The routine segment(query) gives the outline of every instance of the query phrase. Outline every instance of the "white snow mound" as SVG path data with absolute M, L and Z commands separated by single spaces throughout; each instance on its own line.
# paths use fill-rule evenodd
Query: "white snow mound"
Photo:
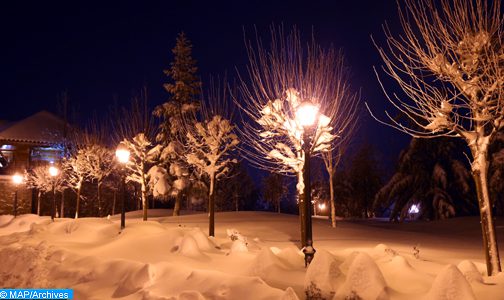
M 186 234 L 182 239 L 179 249 L 179 254 L 189 257 L 194 258 L 198 258 L 206 256 L 201 252 L 197 242 L 195 238 L 191 235 L 190 234 Z
M 479 271 L 476 266 L 473 262 L 468 260 L 463 260 L 465 261 L 460 262 L 457 267 L 464 276 L 469 283 L 476 282 L 483 283 L 483 277 L 481 273 Z
M 241 253 L 248 252 L 247 244 L 244 241 L 240 240 L 236 240 L 232 242 L 231 249 L 231 253 Z
M 134 272 L 127 273 L 123 279 L 120 282 L 113 295 L 113 297 L 121 297 L 132 294 L 140 290 L 149 286 L 154 282 L 155 276 L 155 267 L 149 264 L 146 264 L 138 270 Z
M 448 265 L 444 267 L 435 279 L 432 285 L 431 289 L 428 293 L 424 298 L 426 300 L 474 300 L 476 299 L 472 289 L 462 273 L 460 272 L 458 268 L 453 265 Z
M 213 241 L 211 241 L 205 233 L 198 227 L 192 229 L 189 233 L 194 239 L 195 240 L 197 244 L 199 249 L 203 251 L 213 251 L 217 248 Z
M 305 292 L 309 297 L 313 297 L 315 293 L 319 290 L 321 295 L 324 299 L 332 299 L 336 292 L 338 281 L 342 281 L 343 277 L 339 267 L 340 262 L 339 262 L 327 251 L 323 249 L 317 250 L 317 252 L 313 260 L 309 266 L 306 273 L 304 283 L 304 288 Z
M 386 289 L 386 285 L 384 277 L 373 259 L 367 253 L 358 253 L 353 260 L 348 270 L 346 281 L 338 291 L 334 299 L 351 299 L 374 300 L 384 300 L 389 299 Z

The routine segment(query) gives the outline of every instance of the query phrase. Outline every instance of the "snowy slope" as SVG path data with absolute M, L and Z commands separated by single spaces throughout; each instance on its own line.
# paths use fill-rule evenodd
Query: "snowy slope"
M 314 219 L 314 245 L 318 251 L 310 267 L 306 271 L 303 257 L 296 247 L 299 240 L 299 225 L 297 216 L 255 212 L 217 213 L 216 218 L 216 238 L 207 239 L 207 214 L 197 214 L 169 217 L 171 212 L 164 210 L 149 210 L 150 219 L 146 222 L 141 221 L 141 212 L 127 213 L 126 230 L 119 234 L 119 218 L 58 219 L 53 224 L 48 217 L 25 215 L 15 218 L 0 215 L 0 286 L 5 287 L 46 287 L 73 288 L 78 299 L 305 299 L 307 293 L 314 299 L 345 299 L 358 296 L 362 299 L 504 299 L 504 272 L 492 278 L 483 276 L 485 268 L 477 218 L 465 218 L 427 223 L 391 224 L 379 221 L 339 222 L 337 229 L 330 228 L 327 220 Z M 227 233 L 237 231 L 243 236 L 232 242 Z M 504 241 L 502 224 L 498 224 L 499 241 Z

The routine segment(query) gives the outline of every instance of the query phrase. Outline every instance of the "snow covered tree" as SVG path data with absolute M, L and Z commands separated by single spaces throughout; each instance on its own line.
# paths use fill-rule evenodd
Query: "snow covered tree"
M 392 207 L 390 214 L 390 221 L 403 221 L 410 213 L 410 208 L 414 205 L 419 209 L 418 218 L 430 220 L 437 219 L 443 219 L 459 215 L 468 214 L 474 211 L 471 183 L 470 173 L 462 161 L 463 157 L 458 157 L 452 153 L 462 146 L 463 142 L 446 138 L 438 138 L 436 139 L 413 139 L 407 149 L 402 152 L 397 165 L 397 169 L 390 179 L 377 193 L 374 202 L 374 210 L 379 212 Z
M 143 212 L 143 220 L 146 221 L 148 216 L 148 196 L 151 192 L 149 183 L 149 179 L 151 172 L 149 173 L 150 168 L 153 167 L 159 156 L 161 149 L 161 145 L 153 146 L 151 141 L 148 140 L 145 134 L 140 133 L 131 139 L 124 139 L 122 143 L 130 152 L 130 159 L 126 166 L 128 173 L 125 181 L 134 182 L 140 185 L 141 189 L 141 196 Z
M 169 142 L 163 149 L 160 156 L 160 163 L 158 167 L 163 169 L 166 176 L 164 178 L 164 182 L 157 181 L 158 183 L 167 186 L 163 189 L 167 192 L 162 195 L 168 195 L 175 200 L 173 212 L 174 217 L 180 215 L 182 197 L 189 187 L 196 188 L 196 186 L 192 186 L 191 181 L 192 178 L 185 159 L 184 148 L 181 141 L 176 139 Z M 186 197 L 189 197 L 186 192 Z
M 288 190 L 286 182 L 284 176 L 281 174 L 276 173 L 272 173 L 263 179 L 263 196 L 266 201 L 271 204 L 276 212 L 281 213 L 281 200 L 287 196 Z
M 472 155 L 472 171 L 476 187 L 481 220 L 483 241 L 488 274 L 495 275 L 501 271 L 499 254 L 488 184 L 488 149 L 497 132 L 504 127 L 504 70 L 504 51 L 502 35 L 503 23 L 500 1 L 476 0 L 472 1 L 458 0 L 406 0 L 403 6 L 399 5 L 399 15 L 404 33 L 396 39 L 388 27 L 384 26 L 387 43 L 386 48 L 376 46 L 385 64 L 384 71 L 394 79 L 405 93 L 405 98 L 395 94 L 391 97 L 385 92 L 389 101 L 415 124 L 413 128 L 403 124 L 389 116 L 389 121 L 384 123 L 416 137 L 450 136 L 463 138 L 469 147 Z
M 231 163 L 237 163 L 236 159 L 231 158 L 232 152 L 239 143 L 237 135 L 233 133 L 234 125 L 228 120 L 219 115 L 208 113 L 204 121 L 196 123 L 193 128 L 189 128 L 187 133 L 188 145 L 188 152 L 186 155 L 187 162 L 194 167 L 199 174 L 209 179 L 208 198 L 209 226 L 209 236 L 214 236 L 214 229 L 215 223 L 214 219 L 215 207 L 215 190 L 216 182 L 227 174 Z
M 49 165 L 39 165 L 30 170 L 26 171 L 25 176 L 26 180 L 26 184 L 28 188 L 32 188 L 37 190 L 37 214 L 40 215 L 41 211 L 41 197 L 44 193 L 51 192 L 54 186 L 55 191 L 59 191 L 63 189 L 64 181 L 64 177 L 60 176 L 52 177 L 49 173 Z
M 170 78 L 170 82 L 164 85 L 165 89 L 170 94 L 168 101 L 156 107 L 153 114 L 161 119 L 159 130 L 155 140 L 162 144 L 164 148 L 160 158 L 160 162 L 159 166 L 164 168 L 168 173 L 171 184 L 169 195 L 175 199 L 173 215 L 179 215 L 180 211 L 183 192 L 188 186 L 189 180 L 189 173 L 185 166 L 184 155 L 179 151 L 186 142 L 185 128 L 185 124 L 193 124 L 195 121 L 194 116 L 199 107 L 198 96 L 200 94 L 201 84 L 200 80 L 198 79 L 196 61 L 192 57 L 192 45 L 183 31 L 177 37 L 176 44 L 172 51 L 174 59 L 170 65 L 170 69 L 163 71 Z
M 256 46 L 248 41 L 247 46 L 249 59 L 248 80 L 241 78 L 240 90 L 242 95 L 238 104 L 253 122 L 247 122 L 242 132 L 244 145 L 242 151 L 253 165 L 271 172 L 275 172 L 297 177 L 298 182 L 296 186 L 300 201 L 299 209 L 301 224 L 301 231 L 304 232 L 305 213 L 303 208 L 304 194 L 303 171 L 305 154 L 302 148 L 303 144 L 304 129 L 296 118 L 296 111 L 300 104 L 309 101 L 318 106 L 319 118 L 310 139 L 310 153 L 318 155 L 322 152 L 331 150 L 336 144 L 332 141 L 346 134 L 345 122 L 340 120 L 354 114 L 348 110 L 355 106 L 347 103 L 354 99 L 342 96 L 342 57 L 341 53 L 332 48 L 324 49 L 313 40 L 305 46 L 296 30 L 285 36 L 282 26 L 278 29 L 272 27 L 271 32 L 271 42 L 269 48 L 265 48 L 258 36 Z M 302 232 L 302 246 L 305 246 L 304 236 Z
M 41 197 L 43 193 L 50 191 L 52 187 L 50 179 L 48 175 L 48 170 L 46 166 L 38 166 L 26 172 L 25 175 L 27 188 L 31 188 L 36 189 L 37 193 L 37 215 L 41 216 L 40 215 L 41 209 Z
M 82 151 L 83 166 L 89 180 L 96 181 L 97 185 L 98 216 L 101 217 L 102 213 L 101 193 L 104 180 L 113 172 L 115 167 L 114 160 L 114 155 L 113 151 L 104 146 L 97 144 L 92 144 L 78 151 Z
M 76 201 L 75 220 L 79 217 L 81 202 L 82 194 L 81 196 L 82 188 L 83 184 L 87 177 L 87 170 L 84 166 L 83 159 L 84 155 L 77 150 L 76 152 L 70 155 L 70 157 L 66 158 L 62 161 L 62 168 L 67 175 L 66 184 L 70 188 L 76 193 Z
M 151 167 L 155 167 L 162 149 L 162 145 L 154 145 L 153 141 L 156 135 L 155 127 L 152 115 L 148 108 L 148 102 L 147 91 L 144 87 L 139 96 L 133 98 L 129 108 L 124 107 L 115 110 L 112 126 L 115 134 L 115 139 L 118 144 L 121 143 L 130 151 L 130 160 L 126 167 L 128 175 L 125 179 L 129 182 L 133 182 L 139 185 L 141 190 L 141 198 L 143 209 L 143 221 L 147 220 L 148 206 L 148 201 L 147 197 L 152 193 L 155 186 L 150 180 L 150 175 L 155 175 L 157 179 L 161 178 L 155 170 L 150 171 Z
M 192 57 L 192 45 L 183 31 L 177 36 L 176 44 L 172 51 L 174 59 L 170 65 L 170 69 L 163 71 L 169 77 L 171 82 L 164 85 L 164 87 L 170 96 L 167 102 L 155 108 L 154 115 L 163 119 L 162 120 L 156 140 L 165 144 L 177 137 L 183 132 L 184 118 L 191 115 L 198 107 L 197 97 L 200 93 L 201 83 L 197 76 L 197 70 L 196 61 Z

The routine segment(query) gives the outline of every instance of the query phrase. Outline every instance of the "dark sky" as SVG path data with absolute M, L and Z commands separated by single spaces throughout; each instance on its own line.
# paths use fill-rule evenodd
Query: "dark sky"
M 251 33 L 254 25 L 267 37 L 270 23 L 282 23 L 288 27 L 295 24 L 307 37 L 313 28 L 318 41 L 323 44 L 332 44 L 343 49 L 353 73 L 352 84 L 356 89 L 361 88 L 363 97 L 377 112 L 383 113 L 385 100 L 372 69 L 373 65 L 379 66 L 381 61 L 370 39 L 371 34 L 380 41 L 384 40 L 381 25 L 386 21 L 398 30 L 396 2 L 392 0 L 378 1 L 195 1 L 178 1 L 100 1 L 3 1 L 0 5 L 0 30 L 2 42 L 0 49 L 0 78 L 1 96 L 0 119 L 16 120 L 43 109 L 55 111 L 58 94 L 67 90 L 72 107 L 76 107 L 81 119 L 85 119 L 94 111 L 106 111 L 116 98 L 121 104 L 127 104 L 132 94 L 144 85 L 148 87 L 152 106 L 164 102 L 167 96 L 162 87 L 165 78 L 162 70 L 167 68 L 172 58 L 171 53 L 178 32 L 184 30 L 194 46 L 194 57 L 198 62 L 201 77 L 205 81 L 210 74 L 217 75 L 226 71 L 233 76 L 235 67 L 242 68 L 247 63 L 243 41 L 243 29 Z M 371 120 L 363 108 L 361 130 L 357 133 L 356 143 L 368 142 L 376 146 L 387 161 L 393 160 L 408 138 Z

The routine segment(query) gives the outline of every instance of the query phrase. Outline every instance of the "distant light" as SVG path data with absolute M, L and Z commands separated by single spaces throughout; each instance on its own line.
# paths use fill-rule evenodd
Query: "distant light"
M 318 206 L 320 210 L 325 210 L 326 206 L 326 204 L 324 203 L 320 203 Z
M 296 119 L 300 125 L 304 127 L 307 126 L 311 126 L 315 124 L 317 119 L 318 114 L 318 110 L 319 108 L 310 101 L 303 101 L 296 109 L 295 116 L 296 114 Z
M 124 164 L 128 163 L 130 155 L 130 151 L 122 144 L 120 144 L 116 150 L 115 154 L 117 159 L 120 163 Z
M 18 185 L 22 183 L 23 181 L 23 176 L 17 173 L 12 176 L 12 182 L 16 185 Z
M 414 214 L 419 213 L 420 210 L 419 209 L 420 205 L 413 204 L 409 209 L 409 211 L 407 211 L 411 214 Z
M 59 173 L 59 169 L 58 168 L 54 166 L 50 166 L 49 168 L 49 172 L 50 176 L 55 177 L 56 175 L 57 177 Z

